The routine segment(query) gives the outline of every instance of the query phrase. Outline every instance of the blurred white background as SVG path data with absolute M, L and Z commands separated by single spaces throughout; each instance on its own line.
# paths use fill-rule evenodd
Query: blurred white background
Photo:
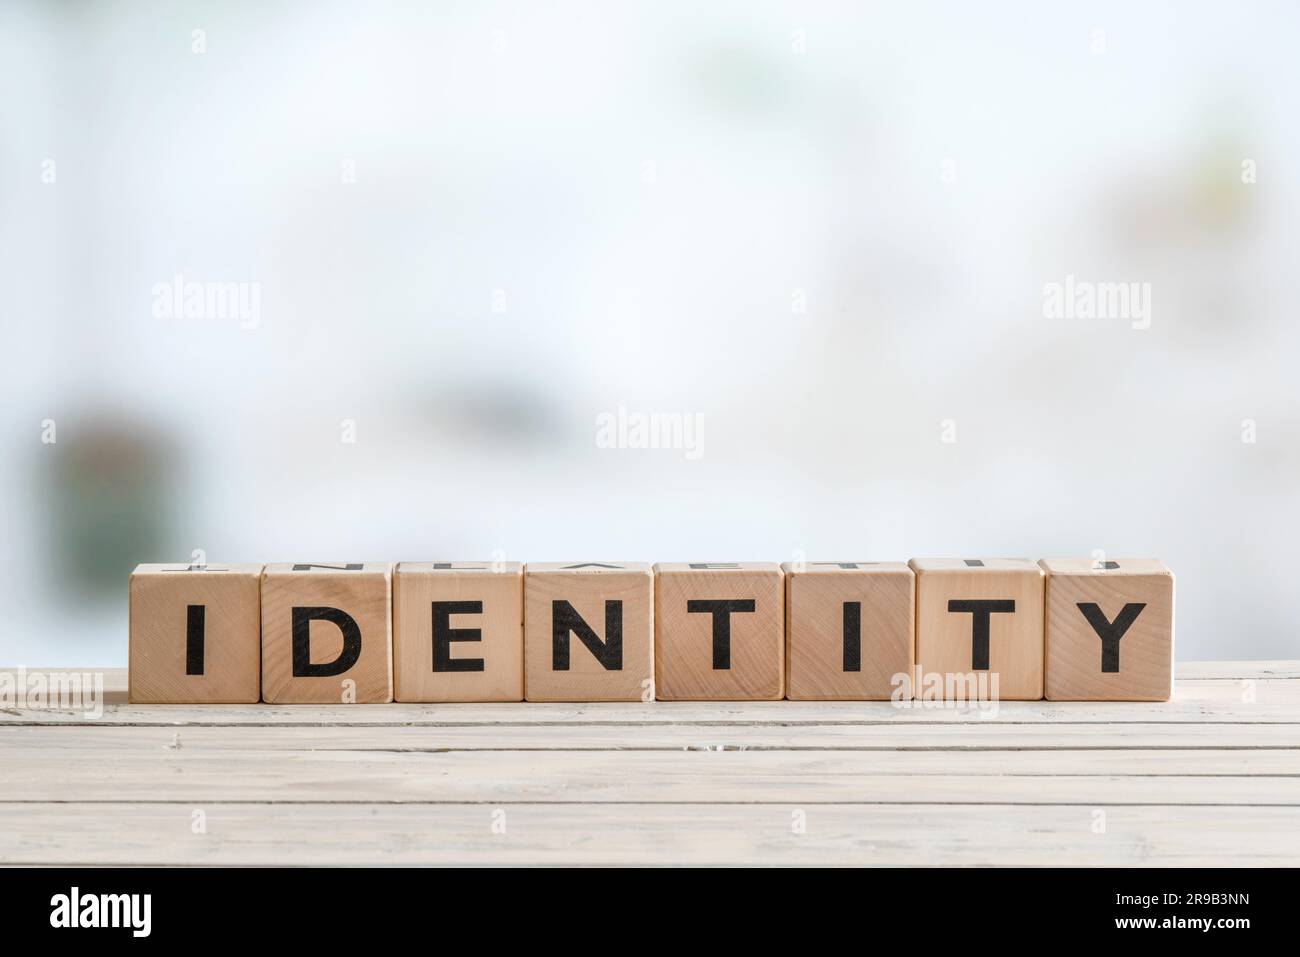
M 0 664 L 125 665 L 127 573 L 139 561 L 233 561 L 469 558 L 699 560 L 875 559 L 930 555 L 1161 557 L 1177 572 L 1179 658 L 1297 657 L 1295 561 L 1300 492 L 1297 294 L 1300 9 L 1291 3 L 922 3 L 588 3 L 6 3 L 0 7 L 0 268 L 3 272 L 3 508 Z M 1150 328 L 1121 319 L 1046 318 L 1044 285 L 1080 280 L 1151 284 Z M 596 419 L 619 409 L 702 418 L 701 451 L 599 447 Z M 256 318 L 159 316 L 159 286 L 234 283 L 258 297 Z

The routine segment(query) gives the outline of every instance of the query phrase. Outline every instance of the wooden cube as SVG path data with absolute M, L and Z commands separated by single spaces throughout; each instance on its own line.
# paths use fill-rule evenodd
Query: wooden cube
M 1004 700 L 1037 700 L 1043 698 L 1044 638 L 1044 593 L 1043 570 L 1027 559 L 913 559 L 910 564 L 917 576 L 916 662 L 922 685 L 914 689 L 915 697 L 951 700 L 991 696 Z
M 139 564 L 129 579 L 129 700 L 133 703 L 256 703 L 260 697 L 260 564 Z
M 648 564 L 631 562 L 572 562 L 568 563 L 527 563 L 524 576 L 525 696 L 527 701 L 636 701 L 652 699 L 653 679 L 652 571 Z
M 523 566 L 516 562 L 401 562 L 393 575 L 393 628 L 395 699 L 400 702 L 465 702 L 522 701 L 523 695 Z
M 901 696 L 910 697 L 914 657 L 915 576 L 909 565 L 901 562 L 811 562 L 782 565 L 786 584 L 787 697 L 793 700 L 889 700 L 897 690 Z
M 1163 701 L 1171 698 L 1173 685 L 1174 575 L 1157 560 L 1047 559 L 1039 563 L 1046 572 L 1046 697 L 1051 700 Z
M 776 700 L 785 696 L 784 573 L 776 563 L 661 563 L 655 565 L 656 695 L 660 700 Z
M 391 563 L 284 563 L 267 565 L 262 575 L 262 699 L 270 703 L 383 703 L 392 702 Z

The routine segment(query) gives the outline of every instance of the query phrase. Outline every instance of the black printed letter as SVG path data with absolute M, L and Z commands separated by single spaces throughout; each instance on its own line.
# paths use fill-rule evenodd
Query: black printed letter
M 706 600 L 690 599 L 687 604 L 688 613 L 712 613 L 713 670 L 730 670 L 730 614 L 734 612 L 755 612 L 756 601 L 752 599 L 710 599 Z
M 1119 613 L 1113 622 L 1108 622 L 1104 614 L 1096 603 L 1077 603 L 1077 606 L 1102 641 L 1101 669 L 1102 673 L 1116 673 L 1120 671 L 1119 658 L 1119 642 L 1145 607 L 1145 603 L 1127 603 Z
M 204 675 L 204 642 L 205 620 L 205 605 L 187 605 L 186 658 L 186 675 Z
M 972 635 L 973 639 L 972 670 L 989 670 L 990 615 L 994 613 L 1011 613 L 1015 611 L 1015 600 L 993 600 L 967 599 L 965 600 L 949 600 L 948 605 L 949 613 L 971 613 L 973 617 Z
M 352 617 L 339 609 L 328 607 L 293 607 L 292 612 L 292 674 L 296 677 L 327 677 L 339 675 L 349 670 L 358 660 L 361 650 L 361 635 L 358 625 Z M 310 623 L 313 619 L 331 622 L 338 627 L 343 637 L 343 647 L 338 657 L 332 662 L 313 664 L 310 660 Z
M 843 671 L 848 672 L 859 672 L 861 668 L 861 602 L 843 602 Z
M 485 665 L 482 658 L 451 659 L 451 642 L 460 641 L 481 641 L 481 629 L 451 629 L 449 619 L 452 614 L 481 614 L 483 610 L 483 601 L 432 601 L 433 672 L 483 672 Z
M 570 664 L 570 644 L 568 636 L 572 631 L 606 670 L 617 671 L 622 670 L 622 600 L 605 600 L 605 642 L 601 641 L 599 637 L 566 600 L 552 600 L 552 619 L 553 671 L 568 671 Z

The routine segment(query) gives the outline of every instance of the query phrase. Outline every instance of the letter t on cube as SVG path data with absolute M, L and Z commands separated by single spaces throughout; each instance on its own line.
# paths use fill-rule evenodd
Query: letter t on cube
M 910 564 L 916 574 L 917 611 L 916 622 L 916 662 L 922 682 L 914 691 L 916 697 L 952 700 L 985 693 L 1003 700 L 1040 700 L 1043 696 L 1044 638 L 1044 574 L 1037 564 L 1027 559 L 938 559 L 913 559 Z M 987 690 L 979 688 L 980 681 L 987 682 Z

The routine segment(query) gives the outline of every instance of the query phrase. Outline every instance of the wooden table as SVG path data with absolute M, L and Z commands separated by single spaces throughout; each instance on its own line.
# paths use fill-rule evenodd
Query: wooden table
M 897 710 L 888 703 L 793 702 L 607 705 L 134 706 L 124 703 L 125 673 L 105 672 L 111 702 L 97 721 L 69 711 L 0 710 L 0 862 L 8 864 L 745 864 L 1295 865 L 1300 862 L 1300 662 L 1182 663 L 1172 703 L 1002 703 L 996 715 L 937 709 Z

